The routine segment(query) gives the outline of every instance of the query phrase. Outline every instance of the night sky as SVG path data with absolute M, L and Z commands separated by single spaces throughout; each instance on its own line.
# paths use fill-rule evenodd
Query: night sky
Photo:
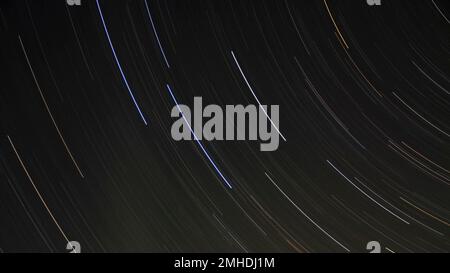
M 368 5 L 366 0 L 251 1 L 81 0 L 81 6 L 69 6 L 65 0 L 0 0 L 0 252 L 66 252 L 67 241 L 79 241 L 83 252 L 365 252 L 368 241 L 379 241 L 382 252 L 450 252 L 450 2 L 446 0 L 381 0 L 381 6 Z M 283 136 L 276 151 L 262 153 L 259 141 L 175 141 L 171 135 L 171 109 L 178 103 L 192 106 L 195 96 L 202 97 L 204 105 L 280 105 L 279 129 Z

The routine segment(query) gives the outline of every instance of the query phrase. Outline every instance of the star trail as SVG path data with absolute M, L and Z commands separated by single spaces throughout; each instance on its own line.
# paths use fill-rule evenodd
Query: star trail
M 84 252 L 367 252 L 371 241 L 379 244 L 382 252 L 450 252 L 450 2 L 443 0 L 397 0 L 365 1 L 311 0 L 217 1 L 195 0 L 129 0 L 125 1 L 81 0 L 80 5 L 64 0 L 1 0 L 0 5 L 1 66 L 0 111 L 0 252 L 66 252 L 76 241 Z M 253 105 L 262 109 L 270 129 L 283 140 L 274 151 L 261 151 L 253 141 L 236 138 L 208 141 L 196 135 L 196 130 L 180 110 L 180 104 L 192 107 L 193 97 L 200 97 L 205 105 Z M 175 141 L 171 133 L 173 107 L 177 107 L 193 136 L 191 140 Z M 272 121 L 265 105 L 279 105 L 279 125 Z

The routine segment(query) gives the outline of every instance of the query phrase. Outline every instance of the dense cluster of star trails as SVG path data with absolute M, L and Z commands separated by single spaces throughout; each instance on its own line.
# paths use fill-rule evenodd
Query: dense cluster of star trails
M 450 2 L 443 0 L 380 0 L 381 5 L 369 5 L 368 1 L 310 0 L 225 1 L 131 0 L 123 1 L 81 0 L 79 5 L 69 5 L 66 0 L 1 0 L 0 5 L 0 252 L 67 252 L 66 245 L 76 240 L 85 252 L 367 252 L 367 242 L 378 241 L 382 252 L 450 252 Z M 203 104 L 228 105 L 254 105 L 260 108 L 270 127 L 281 137 L 276 151 L 260 151 L 258 142 L 247 140 L 206 140 L 200 138 L 178 105 L 192 105 L 193 97 L 203 97 Z M 171 135 L 172 107 L 177 107 L 193 136 L 191 141 L 175 141 Z M 264 105 L 279 105 L 279 125 L 273 122 Z

